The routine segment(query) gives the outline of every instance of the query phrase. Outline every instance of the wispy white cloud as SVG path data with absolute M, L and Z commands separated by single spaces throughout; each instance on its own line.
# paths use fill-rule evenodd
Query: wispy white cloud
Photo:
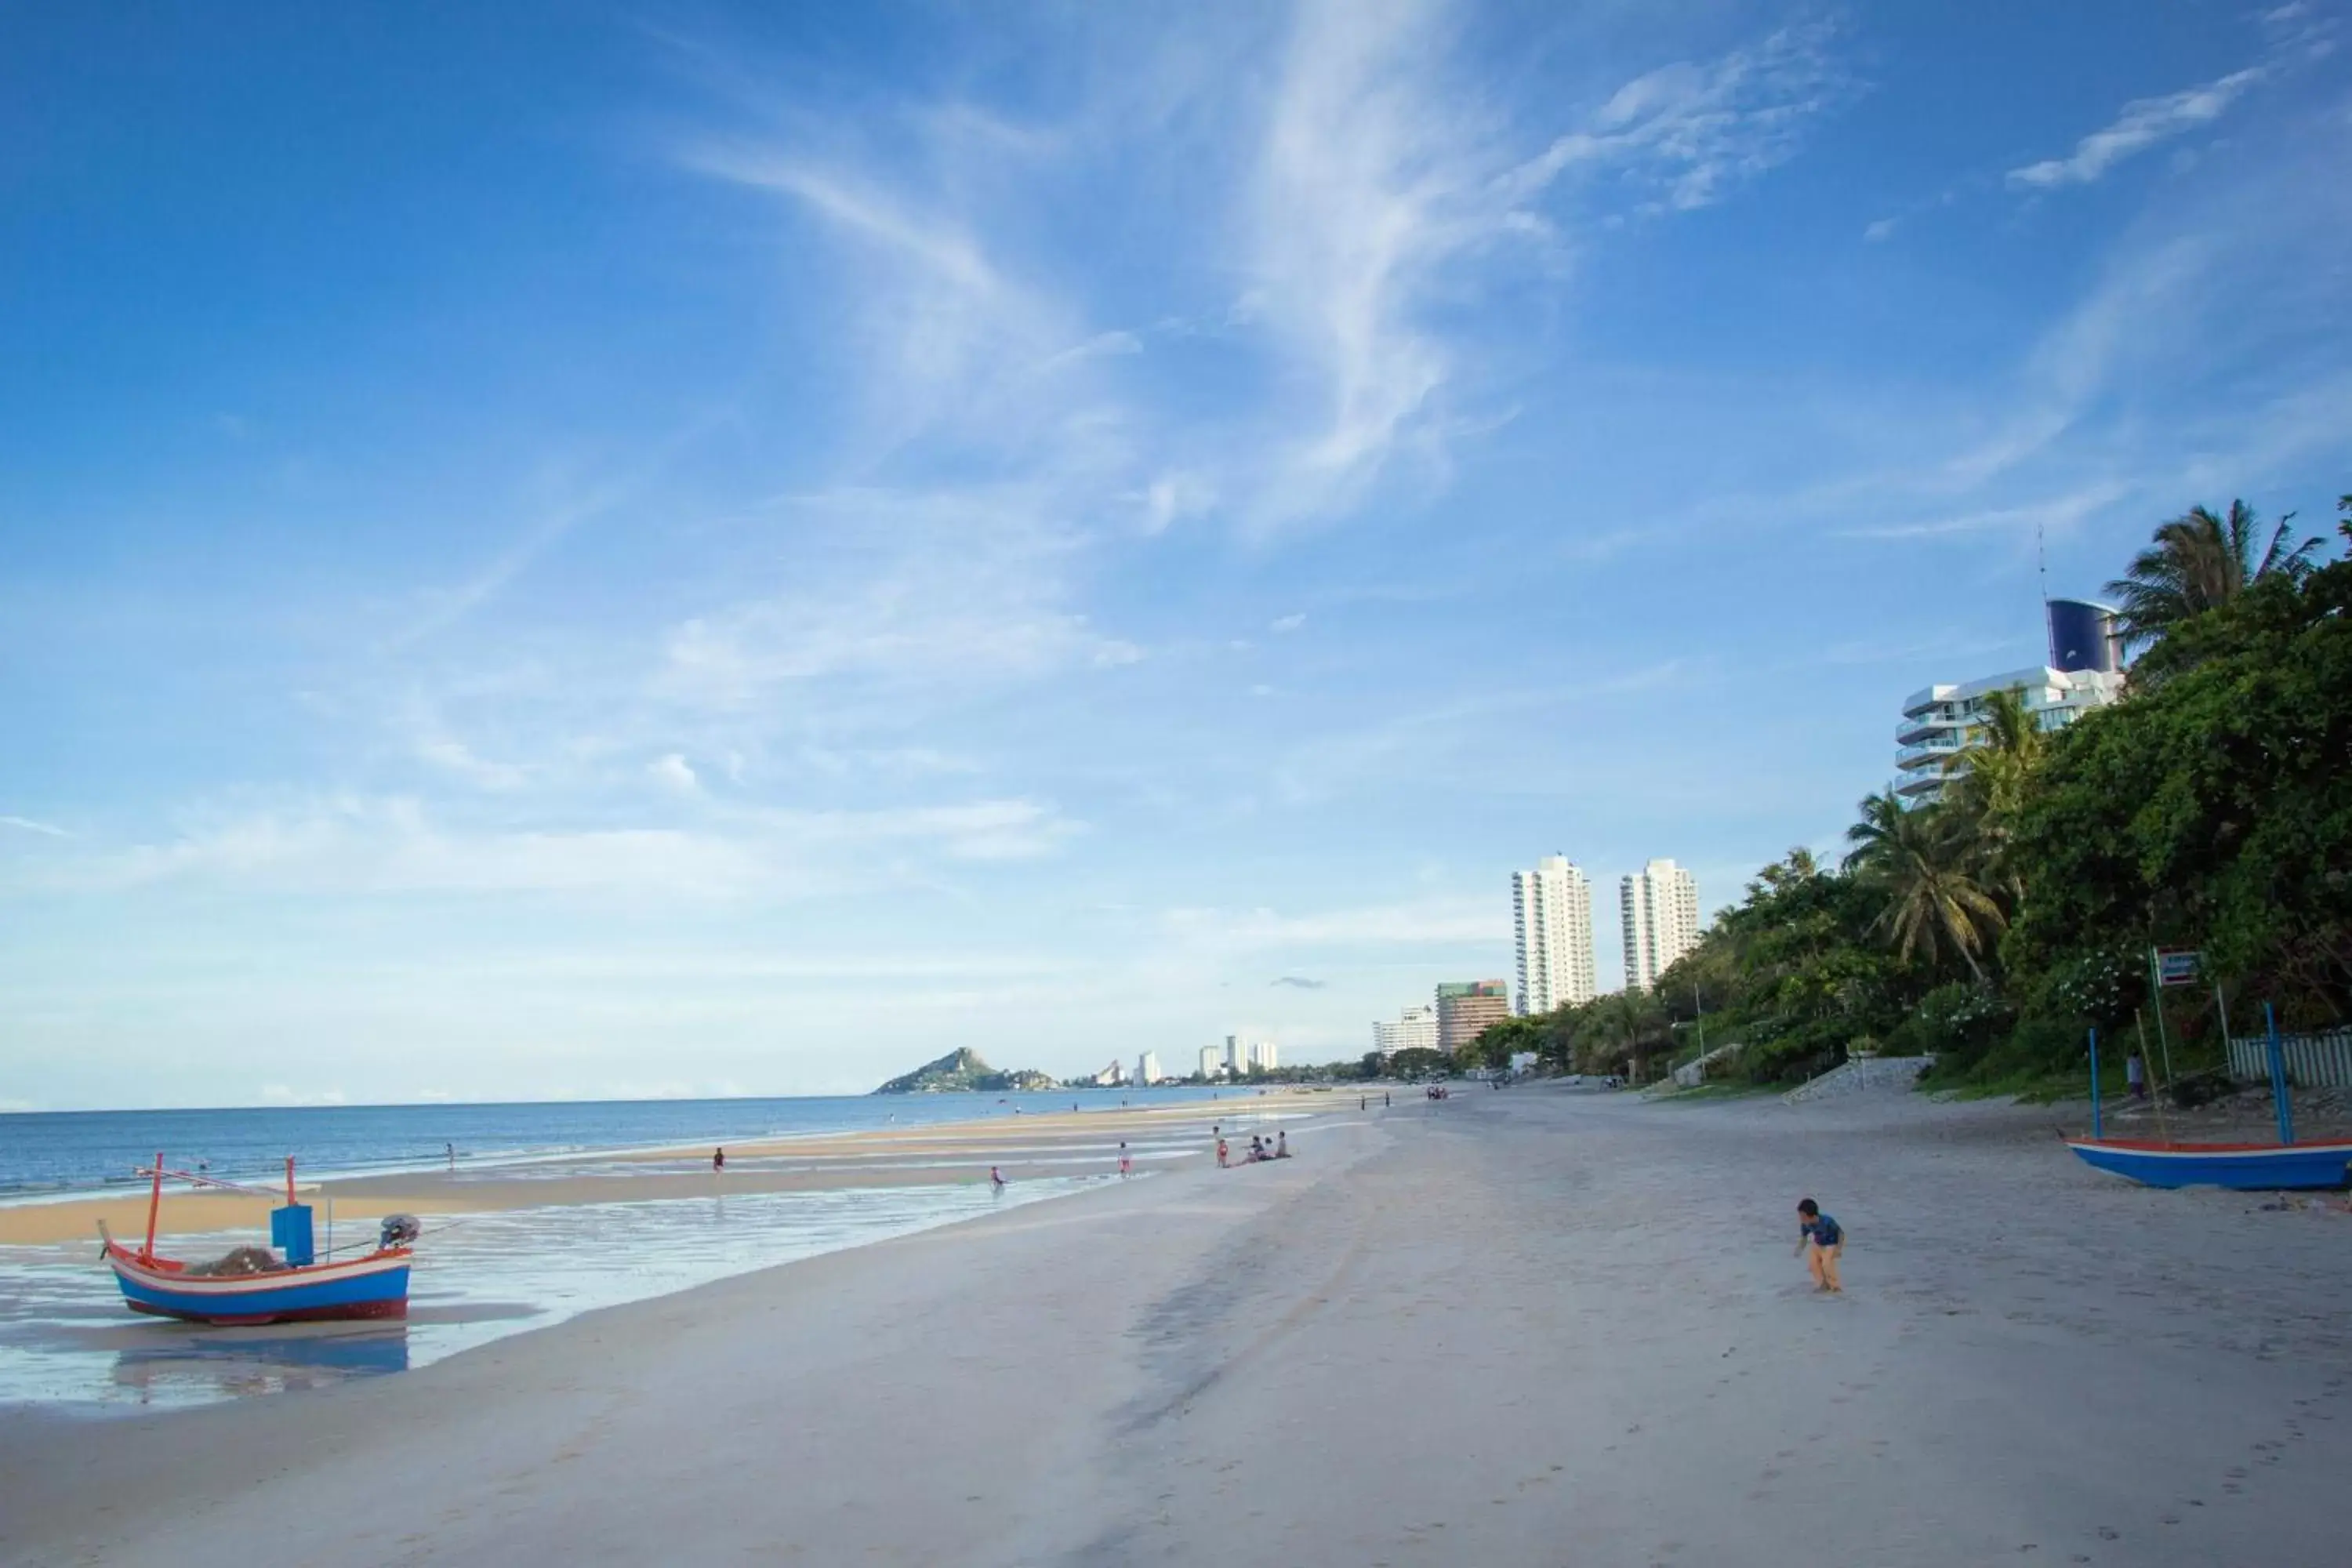
M 1303 627 L 1308 618 L 1303 611 L 1283 616 L 1271 622 L 1268 629 L 1277 635 L 1293 633 Z
M 1527 158 L 1453 75 L 1449 18 L 1440 8 L 1406 0 L 1355 5 L 1316 0 L 1300 7 L 1255 181 L 1250 277 L 1243 318 L 1277 342 L 1318 394 L 1259 476 L 1247 520 L 1259 528 L 1349 511 L 1402 454 L 1417 458 L 1420 474 L 1442 480 L 1461 422 L 1444 407 L 1445 390 L 1464 377 L 1467 347 L 1434 324 L 1441 305 L 1470 294 L 1498 247 L 1516 246 L 1542 259 L 1557 247 L 1558 227 L 1537 206 L 1570 170 L 1584 177 L 1578 196 L 1588 201 L 1603 175 L 1633 191 L 1636 211 L 1665 213 L 1704 206 L 1796 152 L 1808 122 L 1845 90 L 1823 25 L 1791 27 L 1712 60 L 1668 65 L 1627 81 L 1579 128 Z
M 0 815 L 0 826 L 47 837 L 62 838 L 73 837 L 67 829 L 46 822 L 12 815 Z
M 1078 666 L 1130 663 L 1139 653 L 1133 644 L 1097 630 L 1070 605 L 1072 558 L 1084 548 L 1083 537 L 1052 521 L 1053 497 L 1026 486 L 926 492 L 867 489 L 810 497 L 794 506 L 805 524 L 787 582 L 765 596 L 744 599 L 679 624 L 666 639 L 667 688 L 695 700 L 733 705 L 785 686 L 842 681 L 955 689 L 1030 679 Z
M 1441 897 L 1420 900 L 1288 915 L 1268 908 L 1241 910 L 1181 908 L 1166 910 L 1162 923 L 1172 940 L 1192 946 L 1227 952 L 1363 946 L 1454 946 L 1495 942 L 1507 938 L 1510 924 L 1505 900 L 1498 898 Z
M 2241 95 L 2264 79 L 2267 70 L 2259 65 L 2236 71 L 2210 82 L 2165 96 L 2138 100 L 2126 104 L 2114 122 L 2083 138 L 2069 156 L 2044 160 L 2010 171 L 2007 179 L 2012 186 L 2038 191 L 2095 182 L 2116 164 L 2158 144 L 2217 121 Z
M 1677 61 L 1627 81 L 1583 127 L 1557 138 L 1542 154 L 1512 171 L 1504 186 L 1522 201 L 1569 173 L 1612 171 L 1652 193 L 1643 204 L 1647 210 L 1690 210 L 1719 201 L 1733 185 L 1785 162 L 1800 149 L 1811 120 L 1852 93 L 1853 80 L 1832 49 L 1836 29 L 1829 22 L 1814 21 L 1781 28 L 1758 43 L 1706 61 Z
M 1019 798 L 862 810 L 735 809 L 691 830 L 664 826 L 570 827 L 452 825 L 413 797 L 341 795 L 199 817 L 169 841 L 94 851 L 45 872 L 34 886 L 110 891 L 176 884 L 362 897 L 435 893 L 593 895 L 780 900 L 922 879 L 919 866 L 894 863 L 892 850 L 964 862 L 1001 862 L 1050 856 L 1084 829 L 1049 804 Z
M 692 766 L 681 753 L 669 752 L 648 766 L 650 774 L 665 787 L 681 795 L 693 795 L 700 793 L 700 781 Z

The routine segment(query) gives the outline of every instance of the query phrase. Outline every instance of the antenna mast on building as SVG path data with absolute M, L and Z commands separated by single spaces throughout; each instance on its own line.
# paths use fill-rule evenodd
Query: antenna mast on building
M 2045 526 L 2038 520 L 2036 529 L 2037 549 L 2037 564 L 2048 664 L 2054 668 L 2058 665 L 2059 658 L 2055 632 L 2052 623 L 2047 580 Z

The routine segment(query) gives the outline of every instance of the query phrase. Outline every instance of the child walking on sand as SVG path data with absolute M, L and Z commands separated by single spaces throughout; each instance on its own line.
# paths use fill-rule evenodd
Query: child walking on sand
M 1807 1256 L 1809 1270 L 1818 1290 L 1842 1294 L 1838 1263 L 1843 1246 L 1843 1231 L 1834 1217 L 1822 1213 L 1814 1199 L 1807 1197 L 1797 1205 L 1801 1220 L 1801 1239 L 1798 1250 Z

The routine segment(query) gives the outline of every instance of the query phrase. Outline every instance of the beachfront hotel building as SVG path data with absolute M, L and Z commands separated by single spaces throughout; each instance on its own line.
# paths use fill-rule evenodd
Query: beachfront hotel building
M 1437 1016 L 1434 1007 L 1423 1005 L 1403 1007 L 1398 1019 L 1375 1021 L 1373 1027 L 1374 1049 L 1384 1058 L 1408 1049 L 1437 1049 L 1439 1038 Z
M 1139 1085 L 1149 1086 L 1160 1082 L 1163 1077 L 1156 1053 L 1148 1051 L 1139 1055 L 1135 1073 L 1135 1080 Z
M 2062 728 L 2090 710 L 2111 704 L 2122 695 L 2126 678 L 2119 667 L 2112 608 L 2084 601 L 2048 601 L 2049 663 L 1959 684 L 1929 686 L 1906 698 L 1896 731 L 1897 795 L 1908 805 L 1928 804 L 1940 798 L 1948 779 L 1967 768 L 1963 753 L 1977 741 L 1984 708 L 1994 692 L 2016 691 L 2029 715 L 2045 731 Z
M 1486 1028 L 1510 1016 L 1509 987 L 1504 980 L 1497 979 L 1438 984 L 1435 994 L 1439 1037 L 1438 1048 L 1451 1055 L 1475 1039 Z
M 1651 859 L 1641 873 L 1625 876 L 1620 883 L 1625 985 L 1630 992 L 1647 991 L 1674 962 L 1696 944 L 1699 932 L 1698 906 L 1695 878 L 1671 859 Z
M 1561 1005 L 1589 1002 L 1596 994 L 1591 885 L 1579 868 L 1560 855 L 1543 858 L 1534 870 L 1513 873 L 1512 889 L 1517 981 L 1517 1011 L 1522 1015 L 1544 1015 Z
M 1227 1035 L 1223 1047 L 1223 1069 L 1229 1076 L 1239 1077 L 1245 1069 L 1245 1058 L 1242 1043 L 1237 1035 Z
M 1204 1079 L 1212 1079 L 1219 1076 L 1223 1069 L 1223 1053 L 1220 1047 L 1211 1046 L 1201 1048 L 1199 1056 L 1199 1076 Z
M 1249 1067 L 1253 1070 L 1275 1071 L 1278 1066 L 1278 1048 L 1273 1041 L 1259 1041 L 1250 1044 L 1248 1057 Z

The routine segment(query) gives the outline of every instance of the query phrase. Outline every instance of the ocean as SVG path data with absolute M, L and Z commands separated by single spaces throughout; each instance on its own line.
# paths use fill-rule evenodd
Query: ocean
M 416 1254 L 406 1321 L 202 1329 L 129 1313 L 89 1240 L 0 1246 L 0 1408 L 24 1403 L 105 1415 L 196 1405 L 410 1369 L 585 1312 L 1076 1192 L 1116 1177 L 1108 1135 L 1101 1142 L 1048 1142 L 999 1191 L 963 1170 L 903 1165 L 906 1184 L 801 1191 L 731 1191 L 718 1182 L 699 1194 L 467 1212 L 431 1222 Z M 1211 1100 L 1205 1087 L 1024 1094 L 100 1111 L 0 1114 L 0 1205 L 37 1204 L 140 1184 L 131 1171 L 162 1150 L 169 1166 L 273 1185 L 290 1152 L 305 1177 L 440 1168 L 456 1147 L 459 1191 L 473 1180 L 501 1184 L 517 1169 L 598 1170 L 600 1152 L 677 1146 L 685 1158 L 633 1166 L 633 1174 L 707 1167 L 705 1145 L 873 1129 Z M 1122 1126 L 1142 1176 L 1200 1152 L 1197 1129 L 1139 1132 Z M 834 1156 L 803 1151 L 730 1161 L 730 1172 L 824 1168 Z M 256 1236 L 227 1232 L 178 1239 L 189 1256 L 208 1256 Z
M 507 1163 L 600 1151 L 664 1147 L 971 1120 L 1021 1110 L 1117 1110 L 1123 1100 L 1140 1105 L 1209 1097 L 1208 1089 L 1178 1087 L 996 1095 L 976 1094 L 123 1110 L 0 1114 L 0 1198 L 90 1191 L 139 1181 L 133 1173 L 163 1151 L 169 1168 L 193 1170 L 201 1163 L 215 1177 L 231 1180 L 278 1177 L 290 1154 L 305 1177 L 440 1166 L 453 1145 L 461 1165 Z

